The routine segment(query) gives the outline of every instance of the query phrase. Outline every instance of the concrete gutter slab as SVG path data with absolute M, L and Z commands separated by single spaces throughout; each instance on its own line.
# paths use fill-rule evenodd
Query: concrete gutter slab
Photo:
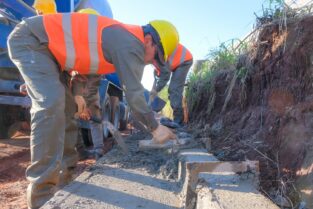
M 265 197 L 255 188 L 254 183 L 255 185 L 254 179 L 244 176 L 240 176 L 234 173 L 199 173 L 199 179 L 197 189 L 197 203 L 196 209 L 202 209 L 206 208 L 219 209 L 221 208 L 226 209 L 239 209 L 246 208 L 269 209 L 279 209 L 279 207 Z
M 157 209 L 161 208 L 168 209 L 172 209 L 181 208 L 181 203 L 175 191 L 179 190 L 176 187 L 176 183 L 152 177 L 143 170 L 124 169 L 112 166 L 104 165 L 98 165 L 91 171 L 86 171 L 81 175 L 72 183 L 56 193 L 54 197 L 45 204 L 42 208 L 45 209 L 60 208 L 64 209 L 71 208 L 97 208 L 114 209 L 121 208 L 134 209 L 138 208 Z

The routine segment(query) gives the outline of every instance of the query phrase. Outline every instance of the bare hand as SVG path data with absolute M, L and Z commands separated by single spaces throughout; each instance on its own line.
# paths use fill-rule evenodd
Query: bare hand
M 89 108 L 85 108 L 83 112 L 79 115 L 79 118 L 83 120 L 90 120 L 91 116 L 91 112 Z
M 87 110 L 85 99 L 84 100 L 83 96 L 77 95 L 78 96 L 74 96 L 75 103 L 77 104 L 77 113 L 75 113 L 75 117 L 77 118 L 81 118 L 81 114 L 82 114 L 84 118 L 86 115 L 86 108 Z

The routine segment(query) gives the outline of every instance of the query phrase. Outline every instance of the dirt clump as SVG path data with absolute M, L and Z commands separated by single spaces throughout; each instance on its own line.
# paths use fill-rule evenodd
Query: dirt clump
M 24 135 L 20 137 L 12 139 L 0 139 L 0 150 L 1 148 L 0 157 L 0 194 L 1 208 L 5 209 L 18 208 L 22 209 L 27 208 L 26 195 L 26 190 L 29 182 L 25 179 L 25 173 L 26 169 L 30 163 L 29 137 Z M 90 166 L 96 162 L 92 159 L 80 161 L 75 169 L 75 176 L 77 176 L 84 171 L 86 167 Z
M 251 52 L 243 59 L 243 66 L 248 70 L 245 80 L 237 79 L 229 94 L 229 87 L 234 77 L 238 75 L 236 71 L 230 70 L 219 71 L 214 78 L 213 90 L 215 94 L 212 111 L 207 111 L 207 107 L 211 102 L 212 94 L 204 91 L 201 100 L 193 109 L 190 115 L 193 126 L 196 124 L 199 129 L 193 134 L 200 136 L 210 136 L 212 140 L 212 149 L 217 157 L 222 160 L 259 160 L 261 173 L 260 180 L 260 190 L 274 200 L 279 196 L 283 196 L 294 206 L 305 203 L 308 208 L 313 207 L 313 70 L 313 17 L 311 16 L 289 22 L 286 29 L 282 30 L 279 24 L 273 24 L 263 28 L 260 32 Z M 225 101 L 228 95 L 232 96 L 225 105 Z

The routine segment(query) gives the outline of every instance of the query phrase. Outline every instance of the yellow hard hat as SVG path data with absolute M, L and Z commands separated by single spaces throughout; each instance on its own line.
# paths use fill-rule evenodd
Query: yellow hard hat
M 35 0 L 33 4 L 33 7 L 41 13 L 44 14 L 50 14 L 57 13 L 57 8 L 54 0 Z
M 84 13 L 89 14 L 100 15 L 96 10 L 89 8 L 84 8 L 86 9 L 82 9 L 77 12 L 80 13 Z
M 161 44 L 163 48 L 164 56 L 164 60 L 167 61 L 168 57 L 173 53 L 179 42 L 179 35 L 175 27 L 172 23 L 169 22 L 164 20 L 155 20 L 148 23 L 157 31 L 157 32 L 159 36 Z

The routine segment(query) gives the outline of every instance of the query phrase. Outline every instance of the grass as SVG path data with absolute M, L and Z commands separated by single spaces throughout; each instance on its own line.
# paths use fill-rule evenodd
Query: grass
M 226 42 L 220 44 L 220 46 L 214 49 L 210 50 L 206 60 L 196 69 L 189 75 L 188 80 L 188 86 L 186 90 L 185 95 L 187 99 L 188 108 L 191 113 L 197 109 L 202 101 L 198 98 L 207 98 L 206 95 L 209 95 L 209 100 L 206 108 L 205 113 L 210 114 L 213 108 L 216 96 L 214 88 L 215 84 L 215 80 L 216 76 L 220 70 L 236 70 L 236 76 L 235 81 L 238 77 L 243 83 L 247 74 L 247 69 L 241 66 L 237 71 L 236 66 L 240 55 L 247 52 L 248 48 L 248 44 L 238 39 L 233 39 Z M 232 89 L 230 87 L 230 92 Z
M 293 17 L 295 11 L 301 14 L 307 14 L 311 12 L 313 7 L 313 3 L 305 7 L 305 12 L 303 12 L 304 8 L 301 8 L 302 11 L 292 10 L 286 5 L 284 0 L 266 0 L 263 8 L 263 13 L 261 17 L 256 16 L 256 29 L 252 31 L 249 35 L 242 40 L 234 39 L 221 43 L 217 48 L 210 50 L 204 62 L 200 65 L 196 65 L 198 69 L 193 69 L 193 71 L 188 78 L 188 86 L 185 92 L 189 113 L 197 112 L 198 113 L 203 112 L 207 114 L 210 114 L 214 106 L 216 96 L 215 89 L 214 89 L 216 77 L 221 70 L 234 70 L 235 72 L 231 81 L 228 85 L 225 101 L 222 109 L 226 110 L 227 104 L 231 97 L 233 88 L 238 80 L 241 89 L 240 96 L 240 102 L 243 106 L 246 99 L 246 80 L 252 67 L 248 56 L 252 54 L 251 51 L 253 51 L 252 45 L 256 40 L 255 36 L 260 28 L 260 26 L 276 21 L 282 30 L 287 30 L 286 18 Z M 239 59 L 243 54 L 245 58 L 243 63 L 238 62 Z

